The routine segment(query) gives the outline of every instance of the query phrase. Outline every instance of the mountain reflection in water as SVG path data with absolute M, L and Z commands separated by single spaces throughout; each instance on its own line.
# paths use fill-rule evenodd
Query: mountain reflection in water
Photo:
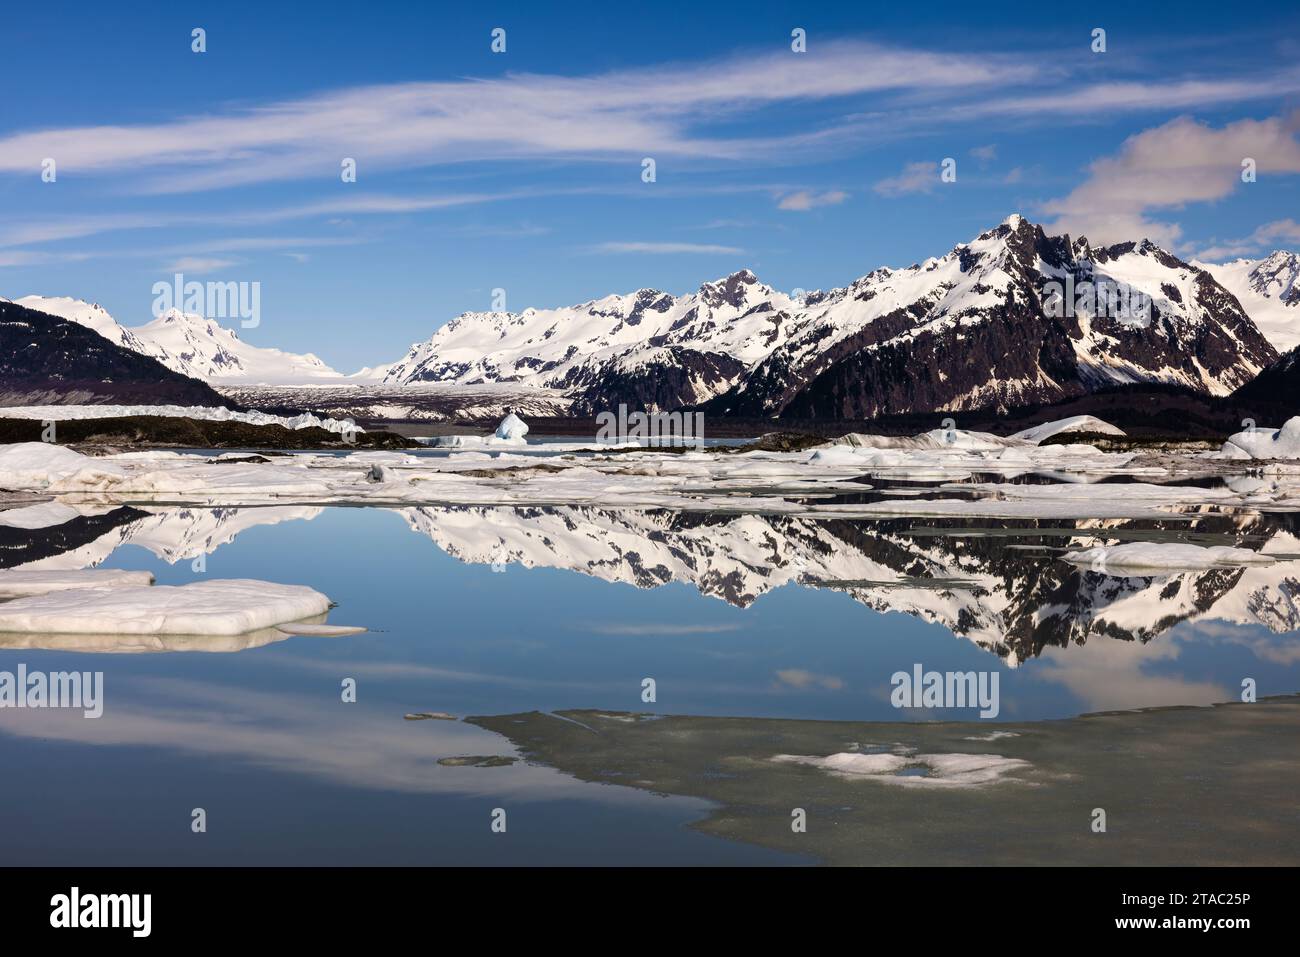
M 169 585 L 218 576 L 310 585 L 340 604 L 334 617 L 372 629 L 352 637 L 253 635 L 235 639 L 4 636 L 0 668 L 103 670 L 106 706 L 101 720 L 57 711 L 0 712 L 0 763 L 49 786 L 0 794 L 0 817 L 25 823 L 0 856 L 6 862 L 120 862 L 118 832 L 103 821 L 129 821 L 141 861 L 231 863 L 888 862 L 976 860 L 997 837 L 998 860 L 1171 861 L 1197 850 L 1208 861 L 1268 863 L 1296 857 L 1279 833 L 1280 795 L 1295 793 L 1273 751 L 1294 739 L 1289 711 L 1263 699 L 1300 690 L 1300 559 L 1295 515 L 1179 514 L 1160 521 L 841 520 L 565 507 L 79 508 L 42 528 L 0 523 L 0 567 L 29 569 L 140 568 Z M 1065 550 L 1130 541 L 1231 545 L 1283 556 L 1270 565 L 1117 577 L 1060 560 Z M 889 676 L 919 663 L 929 670 L 998 671 L 1002 706 L 997 721 L 976 721 L 973 710 L 893 709 Z M 1200 835 L 1197 841 L 1087 843 L 1089 811 L 1101 805 L 1127 828 L 1154 826 L 1139 802 L 1172 802 L 1169 820 Z M 230 824 L 200 848 L 186 842 L 189 809 L 200 805 Z M 1231 801 L 1260 821 L 1257 836 L 1211 834 Z M 876 753 L 892 779 L 841 777 L 833 768 Z M 493 806 L 510 808 L 512 840 L 496 841 L 484 822 Z M 791 844 L 788 801 L 809 811 L 811 840 Z M 1259 706 L 1184 708 L 1239 700 L 1244 678 L 1258 684 Z M 1102 719 L 1076 719 L 1082 712 L 1172 707 Z M 342 679 L 357 681 L 357 704 L 340 702 Z M 1079 827 L 1044 844 L 1034 829 Z M 406 715 L 445 712 L 461 720 L 403 720 Z M 642 700 L 644 678 L 656 679 L 658 701 Z

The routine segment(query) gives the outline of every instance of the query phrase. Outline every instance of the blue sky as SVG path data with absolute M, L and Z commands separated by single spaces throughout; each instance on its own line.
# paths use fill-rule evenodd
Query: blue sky
M 460 311 L 489 309 L 493 288 L 505 288 L 508 309 L 562 305 L 649 285 L 679 294 L 745 266 L 783 290 L 840 286 L 880 265 L 907 265 L 966 241 L 1012 212 L 1103 243 L 1148 235 L 1188 257 L 1227 258 L 1300 245 L 1300 14 L 1291 4 L 1093 4 L 1060 11 L 1044 4 L 643 4 L 564 10 L 547 5 L 321 4 L 299 11 L 248 3 L 13 6 L 4 13 L 6 90 L 0 128 L 0 296 L 71 295 L 101 303 L 128 326 L 149 320 L 153 285 L 180 268 L 188 279 L 261 282 L 261 326 L 240 333 L 255 344 L 316 353 L 342 372 L 392 359 Z M 1242 158 L 1257 159 L 1258 181 L 1241 183 Z M 207 30 L 207 52 L 191 52 L 192 28 Z M 956 160 L 956 182 L 940 183 L 939 163 Z M 791 51 L 793 28 L 807 30 L 807 53 Z M 492 28 L 506 29 L 506 52 L 490 51 Z M 341 181 L 343 158 L 357 160 L 357 182 Z M 644 157 L 656 160 L 656 182 L 641 182 Z M 1106 29 L 1106 52 L 1091 51 L 1095 27 Z M 57 179 L 41 181 L 43 159 L 54 158 Z

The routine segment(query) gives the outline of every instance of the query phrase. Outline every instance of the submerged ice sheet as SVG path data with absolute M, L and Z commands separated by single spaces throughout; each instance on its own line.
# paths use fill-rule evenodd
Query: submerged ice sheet
M 937 754 L 840 752 L 823 757 L 806 755 L 775 755 L 772 761 L 806 765 L 849 778 L 867 779 L 908 787 L 937 788 L 969 788 L 990 785 L 1011 779 L 1011 773 L 1031 768 L 1029 761 L 990 754 Z

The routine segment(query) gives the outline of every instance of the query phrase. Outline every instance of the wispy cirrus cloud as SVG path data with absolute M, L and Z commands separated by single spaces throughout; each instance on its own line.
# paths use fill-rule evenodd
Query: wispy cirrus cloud
M 84 261 L 93 258 L 93 254 L 81 252 L 37 252 L 16 250 L 14 251 L 0 251 L 0 268 L 24 267 Z
M 940 54 L 848 40 L 823 44 L 814 56 L 778 52 L 574 77 L 515 73 L 501 78 L 365 86 L 152 124 L 86 126 L 18 133 L 0 139 L 0 171 L 31 173 L 47 156 L 57 159 L 60 169 L 82 173 L 154 170 L 149 189 L 164 192 L 205 190 L 273 180 L 338 177 L 342 158 L 355 158 L 359 180 L 375 169 L 545 156 L 625 157 L 653 152 L 659 155 L 740 158 L 782 147 L 799 137 L 753 139 L 712 135 L 710 128 L 720 116 L 748 113 L 775 104 L 896 91 L 957 91 L 1030 82 L 1044 69 L 1027 57 Z

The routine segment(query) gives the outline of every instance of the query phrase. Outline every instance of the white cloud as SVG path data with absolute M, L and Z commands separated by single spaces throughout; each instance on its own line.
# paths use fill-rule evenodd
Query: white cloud
M 1300 172 L 1300 144 L 1294 134 L 1300 124 L 1299 112 L 1286 119 L 1276 117 L 1264 120 L 1242 119 L 1217 129 L 1184 116 L 1127 138 L 1117 155 L 1100 158 L 1090 165 L 1088 178 L 1068 195 L 1044 204 L 1043 213 L 1058 217 L 1050 226 L 1055 231 L 1087 236 L 1094 243 L 1109 243 L 1145 237 L 1168 246 L 1178 244 L 1182 231 L 1178 223 L 1150 219 L 1150 211 L 1178 209 L 1189 203 L 1210 202 L 1226 197 L 1241 184 L 1243 158 L 1256 160 L 1259 178 Z
M 1246 237 L 1211 244 L 1196 253 L 1196 257 L 1204 263 L 1215 263 L 1229 259 L 1239 259 L 1272 251 L 1281 246 L 1300 246 L 1300 223 L 1293 220 L 1274 220 L 1261 226 Z
M 1060 116 L 1106 114 L 1130 111 L 1176 110 L 1255 100 L 1273 99 L 1300 91 L 1300 71 L 1292 70 L 1284 73 L 1237 79 L 1186 80 L 1169 83 L 1133 82 L 1093 84 L 1042 93 L 1023 94 L 963 104 L 952 112 L 966 118 L 1001 117 L 1020 117 L 1038 114 Z
M 1273 251 L 1277 247 L 1287 245 L 1293 246 L 1300 245 L 1300 222 L 1289 218 L 1268 223 L 1254 230 L 1249 236 L 1217 243 L 1201 249 L 1197 254 L 1197 258 L 1203 261 L 1211 262 L 1252 256 L 1260 253 Z
M 782 197 L 778 203 L 778 209 L 793 211 L 807 211 L 817 207 L 837 205 L 845 201 L 849 194 L 843 191 L 828 191 L 819 193 L 808 190 L 801 190 Z
M 908 163 L 900 174 L 880 180 L 873 185 L 873 190 L 881 195 L 893 197 L 920 192 L 930 192 L 939 181 L 938 163 L 930 161 Z
M 969 151 L 971 156 L 984 163 L 990 162 L 996 158 L 997 154 L 997 146 L 992 144 L 973 148 Z
M 29 174 L 48 156 L 57 159 L 61 170 L 89 173 L 151 168 L 162 173 L 150 186 L 157 191 L 192 191 L 274 180 L 338 177 L 343 157 L 355 158 L 360 181 L 376 169 L 430 166 L 449 162 L 553 156 L 617 158 L 648 155 L 741 158 L 781 149 L 803 136 L 757 140 L 707 134 L 719 115 L 748 113 L 771 104 L 892 91 L 953 91 L 965 95 L 973 88 L 1029 82 L 1041 69 L 1026 60 L 1000 56 L 935 54 L 854 41 L 822 44 L 816 53 L 798 57 L 777 53 L 575 77 L 515 73 L 500 78 L 365 86 L 154 124 L 86 126 L 18 133 L 0 139 L 0 171 Z

